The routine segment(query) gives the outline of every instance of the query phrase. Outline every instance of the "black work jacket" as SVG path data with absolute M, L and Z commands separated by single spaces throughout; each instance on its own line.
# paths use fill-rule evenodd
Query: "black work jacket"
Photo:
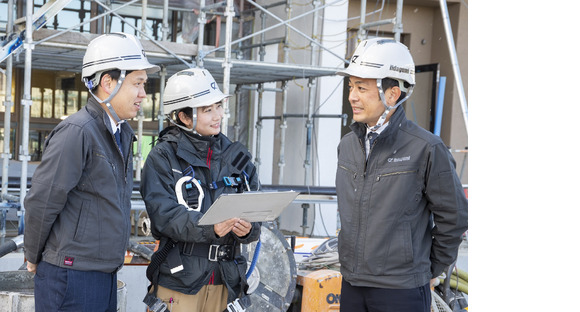
M 440 275 L 444 269 L 455 261 L 462 235 L 467 229 L 467 201 L 459 179 L 455 171 L 455 161 L 441 139 L 407 119 L 401 106 L 391 117 L 388 125 L 371 146 L 367 161 L 365 149 L 366 126 L 358 122 L 350 126 L 353 131 L 343 137 L 338 148 L 338 167 L 336 177 L 337 197 L 341 223 L 338 244 L 341 272 L 346 281 L 356 286 L 403 289 L 415 288 L 425 285 L 431 278 Z
M 187 132 L 171 125 L 162 132 L 158 143 L 149 154 L 145 163 L 140 188 L 151 221 L 153 237 L 160 239 L 159 251 L 163 249 L 164 245 L 170 241 L 183 243 L 232 244 L 249 243 L 258 239 L 260 235 L 260 223 L 252 223 L 251 233 L 241 239 L 231 232 L 221 238 L 216 235 L 212 225 L 198 226 L 198 221 L 220 194 L 237 192 L 232 187 L 221 187 L 217 189 L 209 189 L 211 182 L 223 180 L 223 177 L 232 175 L 231 163 L 240 152 L 250 155 L 246 148 L 240 148 L 241 144 L 232 142 L 224 135 L 205 137 Z M 221 279 L 228 288 L 230 301 L 241 292 L 241 285 L 247 282 L 240 272 L 246 271 L 246 261 L 211 261 L 206 258 L 190 255 L 184 255 L 180 248 L 180 256 L 184 269 L 172 275 L 167 260 L 162 263 L 160 268 L 159 285 L 186 294 L 196 294 L 203 286 L 208 284 L 213 272 L 221 275 Z M 204 192 L 204 196 L 200 211 L 189 210 L 178 202 L 174 186 L 190 165 Z M 195 186 L 189 188 L 184 183 L 182 190 L 190 207 L 197 207 L 198 191 Z M 244 170 L 249 176 L 250 188 L 254 191 L 258 189 L 259 183 L 254 165 L 249 160 Z
M 115 272 L 123 265 L 131 231 L 130 216 L 133 181 L 132 143 L 135 135 L 127 122 L 121 124 L 121 135 L 124 149 L 122 155 L 117 145 L 110 124 L 110 120 L 106 112 L 94 98 L 90 97 L 86 106 L 57 125 L 47 138 L 41 163 L 34 172 L 30 189 L 24 201 L 25 213 L 25 223 L 24 244 L 28 261 L 36 263 L 42 260 L 61 267 L 85 271 Z

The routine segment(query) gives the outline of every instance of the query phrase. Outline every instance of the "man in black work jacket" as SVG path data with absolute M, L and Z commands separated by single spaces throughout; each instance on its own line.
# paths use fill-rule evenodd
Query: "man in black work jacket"
M 114 33 L 100 36 L 90 42 L 83 60 L 82 76 L 91 95 L 86 106 L 60 123 L 47 138 L 41 163 L 34 173 L 30 190 L 24 202 L 25 214 L 24 244 L 28 270 L 35 273 L 35 311 L 117 311 L 117 281 L 116 272 L 122 267 L 130 235 L 130 202 L 133 184 L 132 145 L 134 134 L 126 120 L 136 116 L 142 102 L 146 97 L 144 86 L 149 74 L 158 71 L 159 67 L 149 63 L 138 40 L 130 34 Z
M 386 311 L 429 312 L 431 302 L 430 285 L 456 258 L 462 235 L 467 230 L 467 201 L 455 170 L 455 162 L 441 139 L 406 119 L 404 110 L 398 107 L 409 97 L 415 84 L 414 63 L 407 47 L 391 39 L 376 38 L 362 41 L 357 48 L 348 67 L 338 73 L 349 77 L 349 97 L 355 122 L 351 126 L 353 131 L 344 136 L 338 147 L 338 166 L 336 178 L 337 197 L 341 223 L 338 248 L 342 274 L 341 311 Z

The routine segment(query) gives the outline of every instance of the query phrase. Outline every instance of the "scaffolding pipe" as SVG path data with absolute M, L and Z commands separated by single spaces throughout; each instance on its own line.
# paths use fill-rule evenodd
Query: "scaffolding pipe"
M 396 22 L 396 18 L 391 18 L 393 19 L 387 19 L 373 22 L 360 25 L 361 29 L 366 29 L 378 26 L 389 24 L 395 24 Z
M 169 0 L 164 0 L 163 7 L 162 27 L 162 41 L 167 41 L 168 37 L 169 27 L 168 23 L 169 7 L 169 3 L 168 5 Z
M 281 88 L 262 88 L 262 91 L 265 92 L 283 92 L 283 89 Z M 258 90 L 258 87 L 249 86 L 245 85 L 242 85 L 240 88 L 243 90 L 249 90 L 254 91 Z
M 163 130 L 164 126 L 163 124 L 164 122 L 165 116 L 163 106 L 163 99 L 165 84 L 167 72 L 166 67 L 165 65 L 161 65 L 160 78 L 160 92 L 158 116 L 158 127 L 159 133 Z
M 256 150 L 255 164 L 256 170 L 257 175 L 259 176 L 259 171 L 261 163 L 260 153 L 261 151 L 261 139 L 260 141 L 261 136 L 262 124 L 261 120 L 262 106 L 262 97 L 263 93 L 259 90 L 263 88 L 263 83 L 259 83 L 258 86 L 258 106 L 257 108 L 258 120 L 256 123 Z
M 6 64 L 5 77 L 6 77 L 5 86 L 6 91 L 4 104 L 5 108 L 4 117 L 4 122 L 3 151 L 2 156 L 3 160 L 2 175 L 2 202 L 6 202 L 5 197 L 8 193 L 9 168 L 11 155 L 10 153 L 11 115 L 11 111 L 13 103 L 12 100 L 12 78 L 13 60 L 12 55 L 9 55 L 6 60 Z M 13 6 L 14 8 L 13 0 L 8 0 L 8 13 L 6 29 L 6 35 L 9 35 L 13 28 L 14 17 L 13 16 Z M 0 237 L 6 237 L 6 230 L 3 225 L 0 229 Z
M 266 10 L 261 6 L 255 2 L 251 0 L 246 0 L 251 4 L 264 11 L 273 17 L 280 22 L 280 23 L 261 30 L 245 37 L 235 40 L 230 44 L 236 44 L 240 42 L 261 34 L 262 33 L 278 27 L 284 24 L 285 25 L 299 34 L 320 48 L 326 51 L 339 59 L 344 62 L 349 63 L 349 61 L 340 56 L 323 46 L 319 43 L 314 40 L 309 36 L 305 34 L 293 26 L 289 25 L 290 22 L 312 13 L 313 12 L 307 12 L 303 14 L 297 16 L 289 20 L 284 21 Z M 328 6 L 332 6 L 332 5 L 345 0 L 337 0 L 320 7 L 319 7 L 314 11 L 316 12 Z M 206 54 L 212 53 L 212 52 L 223 49 L 223 46 L 221 46 L 206 52 Z
M 396 22 L 394 26 L 393 32 L 395 33 L 395 41 L 400 42 L 401 32 L 402 34 L 403 29 L 402 20 L 403 0 L 397 0 L 396 17 Z
M 467 103 L 464 91 L 461 75 L 459 68 L 455 45 L 451 28 L 449 15 L 446 3 L 446 0 L 440 0 L 441 11 L 448 45 L 450 55 L 454 74 L 455 81 L 459 94 L 460 101 L 463 114 L 463 118 L 465 123 L 466 133 L 468 133 L 468 112 Z
M 240 96 L 241 92 L 241 86 L 243 85 L 236 85 L 235 93 L 236 95 L 236 116 L 233 128 L 234 128 L 234 141 L 239 141 L 240 131 L 241 125 L 240 127 L 241 111 L 241 100 Z
M 141 165 L 143 161 L 142 149 L 143 129 L 144 115 L 142 105 L 140 107 L 137 118 L 138 123 L 137 136 L 137 152 L 134 156 L 133 160 L 135 164 L 135 181 L 141 181 Z M 141 32 L 146 34 L 147 28 L 147 24 L 146 26 L 147 18 L 147 8 L 148 0 L 142 0 L 142 11 Z M 142 34 L 140 37 L 143 38 Z
M 258 112 L 257 110 L 258 117 L 258 121 L 256 124 L 256 130 L 257 128 L 256 137 L 257 144 L 256 147 L 256 154 L 257 154 L 255 166 L 259 175 L 259 168 L 261 164 L 260 151 L 261 153 L 261 139 L 262 121 L 261 123 L 262 116 L 262 112 L 263 96 L 264 88 L 262 83 L 258 84 L 258 85 L 256 90 L 258 94 Z M 265 40 L 265 33 L 262 32 L 260 35 L 260 39 L 259 60 L 263 62 L 264 61 L 265 53 L 264 45 L 263 44 Z M 266 25 L 266 14 L 262 11 L 260 12 L 261 24 L 261 30 L 265 29 Z
M 305 174 L 304 181 L 304 185 L 312 185 L 311 170 L 311 159 L 313 124 L 314 107 L 316 98 L 316 86 L 317 86 L 315 78 L 309 78 L 309 82 L 308 84 L 309 90 L 308 113 L 306 124 L 307 131 L 306 132 L 306 148 L 304 164 Z M 319 12 L 316 8 L 320 5 L 320 1 L 316 0 L 313 4 L 315 11 L 313 17 L 312 36 L 318 38 L 318 22 Z M 311 44 L 311 65 L 315 66 L 317 62 L 315 45 Z
M 366 22 L 366 1 L 361 1 L 360 16 L 360 23 L 361 27 L 359 28 L 358 35 L 358 41 L 360 42 L 366 38 L 366 29 L 362 27 Z
M 278 172 L 279 170 L 278 179 L 278 184 L 283 184 L 284 171 L 285 163 L 285 143 L 287 124 L 287 120 L 285 114 L 287 110 L 287 91 L 288 85 L 287 87 L 288 82 L 283 80 L 282 85 L 282 89 L 284 90 L 282 93 L 282 114 L 280 120 L 280 148 L 278 166 Z
M 288 81 L 282 81 L 282 109 L 280 123 L 280 146 L 278 166 L 278 184 L 283 184 L 284 175 L 285 159 L 285 137 L 286 139 L 287 121 L 285 115 L 287 111 L 288 93 Z M 285 30 L 284 43 L 283 51 L 284 49 L 283 62 L 287 65 L 289 58 L 289 53 L 290 49 L 288 44 L 289 40 L 289 28 L 286 24 Z M 291 20 L 292 4 L 292 0 L 288 0 L 286 6 L 287 20 Z
M 141 30 L 144 34 L 146 32 L 147 28 L 146 22 L 147 20 L 147 0 L 142 0 L 142 15 Z
M 243 28 L 244 20 L 243 16 L 244 8 L 244 1 L 240 1 L 240 5 L 239 3 L 240 9 L 240 16 L 238 20 L 239 25 L 238 26 L 238 38 L 241 38 L 243 35 Z M 238 48 L 236 56 L 237 56 L 237 59 L 243 59 L 242 45 L 242 41 L 238 43 Z
M 178 56 L 173 52 L 162 45 L 152 38 L 147 34 L 142 32 L 135 26 L 131 24 L 124 18 L 115 12 L 107 6 L 103 4 L 98 0 L 92 0 L 103 7 L 111 13 L 117 17 L 127 25 L 132 28 L 138 32 L 143 36 L 151 41 L 151 42 L 159 47 L 178 60 L 184 63 L 188 68 L 192 67 L 190 63 L 188 63 L 180 57 Z
M 135 180 L 137 181 L 141 181 L 141 165 L 143 160 L 142 149 L 143 129 L 144 115 L 143 111 L 143 107 L 141 106 L 138 113 L 138 120 L 137 143 L 137 152 L 135 156 L 134 154 L 134 161 L 136 165 L 135 168 L 136 168 L 135 173 Z
M 138 1 L 140 0 L 131 0 L 131 1 L 124 4 L 110 11 L 105 12 L 93 17 L 88 20 L 79 23 L 66 29 L 54 34 L 44 38 L 35 42 L 34 41 L 34 45 L 39 45 L 43 43 L 61 35 L 79 27 L 101 18 L 108 15 L 113 11 L 117 11 Z
M 205 6 L 205 0 L 200 0 L 200 11 L 198 19 L 199 28 L 198 37 L 198 53 L 196 57 L 196 66 L 199 68 L 203 68 L 203 59 L 205 55 L 204 54 L 203 47 L 204 39 L 205 25 L 207 21 L 206 18 L 206 13 L 203 9 Z
M 30 108 L 32 103 L 31 96 L 31 70 L 33 42 L 32 37 L 33 25 L 32 27 L 33 5 L 34 5 L 33 1 L 27 1 L 26 10 L 26 37 L 24 45 L 25 51 L 25 64 L 24 77 L 23 98 L 21 102 L 22 108 L 22 117 L 21 146 L 20 161 L 22 161 L 21 168 L 20 191 L 20 208 L 18 212 L 19 216 L 19 235 L 23 225 L 23 218 L 24 208 L 23 204 L 27 189 L 28 163 L 30 159 L 29 151 L 28 147 L 29 143 L 29 132 Z
M 226 18 L 225 43 L 225 51 L 224 60 L 222 64 L 224 77 L 223 78 L 223 86 L 224 94 L 229 95 L 230 91 L 230 73 L 232 65 L 231 60 L 231 46 L 233 26 L 233 16 L 235 15 L 234 8 L 233 0 L 227 0 L 226 8 L 224 14 Z M 222 118 L 222 133 L 227 136 L 228 130 L 228 123 L 230 116 L 229 101 L 229 97 L 223 98 L 222 104 L 224 108 L 224 114 Z

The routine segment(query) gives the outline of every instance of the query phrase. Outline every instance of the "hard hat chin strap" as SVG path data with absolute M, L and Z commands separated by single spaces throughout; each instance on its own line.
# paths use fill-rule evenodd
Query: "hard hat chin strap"
M 87 85 L 89 92 L 98 102 L 102 104 L 104 103 L 108 109 L 112 117 L 118 124 L 125 121 L 119 118 L 114 109 L 110 103 L 111 99 L 117 94 L 126 76 L 126 71 L 121 69 L 121 73 L 119 78 L 115 87 L 109 96 L 104 100 L 99 99 L 93 92 L 91 86 L 92 88 L 92 82 L 89 87 L 89 85 Z M 87 84 L 87 81 L 85 81 L 85 84 Z
M 189 132 L 200 135 L 199 134 L 195 129 L 197 122 L 197 114 L 193 114 L 192 119 L 193 124 L 193 128 L 191 129 L 182 125 L 178 124 L 171 116 L 172 115 L 166 115 L 168 121 L 175 126 L 185 131 Z
M 375 131 L 383 125 L 386 120 L 386 118 L 390 111 L 395 109 L 405 102 L 411 95 L 413 93 L 414 85 L 412 85 L 404 91 L 407 92 L 405 98 L 404 98 L 391 107 L 387 105 L 386 100 L 382 86 L 382 79 L 377 79 L 377 85 L 379 92 L 380 99 L 383 104 L 385 108 L 384 113 L 380 117 L 376 125 L 370 128 L 371 131 Z

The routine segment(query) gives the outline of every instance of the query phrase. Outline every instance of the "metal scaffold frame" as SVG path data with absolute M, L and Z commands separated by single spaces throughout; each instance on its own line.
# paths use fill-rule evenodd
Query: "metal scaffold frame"
M 73 30 L 98 19 L 113 15 L 123 21 L 141 35 L 143 45 L 151 62 L 161 65 L 160 82 L 164 84 L 167 76 L 185 67 L 204 66 L 216 76 L 216 80 L 222 78 L 224 92 L 229 94 L 229 87 L 231 83 L 241 86 L 277 81 L 282 81 L 283 85 L 297 77 L 310 79 L 311 93 L 315 95 L 315 77 L 335 75 L 337 68 L 319 68 L 314 60 L 314 48 L 312 53 L 313 59 L 310 65 L 288 63 L 288 29 L 293 30 L 320 48 L 325 49 L 321 44 L 288 23 L 312 13 L 317 13 L 323 8 L 340 0 L 321 6 L 319 1 L 315 1 L 316 5 L 313 11 L 290 18 L 290 12 L 287 20 L 282 20 L 252 0 L 245 1 L 258 9 L 279 21 L 280 23 L 236 40 L 232 40 L 232 27 L 234 12 L 233 0 L 226 1 L 223 15 L 226 17 L 226 41 L 224 45 L 214 49 L 202 45 L 206 12 L 205 1 L 201 0 L 199 42 L 197 48 L 191 45 L 185 48 L 182 45 L 166 41 L 168 26 L 167 18 L 168 12 L 168 0 L 164 0 L 163 15 L 163 40 L 159 42 L 154 40 L 145 31 L 144 26 L 140 29 L 128 23 L 117 11 L 141 1 L 142 7 L 147 7 L 147 0 L 131 0 L 114 8 L 98 0 L 91 0 L 102 8 L 104 12 L 78 24 L 61 31 L 42 29 L 34 30 L 31 25 L 32 21 L 34 1 L 27 1 L 25 17 L 20 18 L 26 21 L 26 36 L 21 48 L 25 52 L 23 95 L 21 103 L 22 111 L 21 133 L 28 133 L 31 99 L 31 83 L 32 55 L 38 56 L 34 61 L 35 68 L 80 72 L 80 67 L 86 46 L 97 34 L 78 33 Z M 237 44 L 280 26 L 286 26 L 285 53 L 283 64 L 263 62 L 263 56 L 261 61 L 237 60 L 231 58 L 231 47 Z M 22 163 L 20 189 L 20 202 L 21 206 L 27 190 L 27 169 L 30 158 L 28 147 L 28 135 L 21 135 L 19 158 Z M 2 190 L 3 198 L 8 195 L 8 166 L 11 155 L 8 135 L 4 144 Z M 10 116 L 12 94 L 7 92 L 4 104 L 6 108 L 5 121 L 5 132 L 10 133 Z M 15 65 L 10 55 L 6 61 L 6 74 L 10 77 L 7 82 L 11 85 L 12 70 Z M 227 135 L 227 123 L 230 113 L 228 104 L 226 99 L 223 133 Z M 142 123 L 143 115 L 139 114 L 138 119 L 139 125 L 137 133 L 140 140 L 142 134 Z M 225 50 L 224 58 L 210 57 L 214 51 Z M 282 172 L 284 164 L 283 144 L 278 168 Z M 285 115 L 281 117 L 282 123 L 280 127 L 283 132 L 287 127 L 285 119 L 292 116 Z M 320 116 L 309 113 L 307 117 L 307 124 L 312 124 L 312 119 Z M 134 157 L 138 164 L 143 160 L 139 149 Z M 285 104 L 287 88 L 283 86 L 282 91 Z M 12 25 L 7 25 L 7 36 L 13 30 Z M 259 46 L 263 49 L 265 43 L 263 35 Z M 7 7 L 13 8 L 15 4 L 10 0 Z M 146 10 L 142 10 L 143 19 L 147 18 Z M 162 107 L 159 107 L 159 116 L 162 117 Z M 159 127 L 162 128 L 162 118 L 159 118 Z M 286 6 L 291 6 L 291 1 L 285 1 Z M 164 86 L 160 85 L 161 95 Z M 9 9 L 11 19 L 13 10 Z M 343 60 L 341 56 L 334 54 L 338 58 Z M 281 183 L 283 174 L 279 174 Z M 135 178 L 140 179 L 139 172 Z M 239 140 L 239 132 L 235 137 Z M 224 71 L 217 70 L 220 66 Z M 206 9 L 217 7 L 213 5 Z M 263 92 L 264 88 L 257 88 Z
M 156 41 L 146 32 L 147 6 L 155 0 L 132 0 L 118 1 L 114 8 L 110 1 L 90 0 L 105 11 L 65 30 L 32 29 L 33 1 L 27 1 L 25 21 L 26 31 L 22 47 L 25 52 L 23 95 L 21 103 L 22 110 L 21 131 L 27 134 L 31 104 L 31 81 L 32 59 L 34 55 L 34 66 L 41 69 L 80 72 L 85 49 L 89 42 L 99 35 L 73 31 L 81 26 L 106 17 L 115 16 L 138 33 L 150 62 L 160 65 L 160 97 L 162 98 L 167 77 L 180 70 L 191 67 L 202 67 L 208 69 L 217 81 L 222 81 L 224 93 L 230 94 L 230 85 L 235 85 L 235 95 L 248 90 L 255 93 L 257 116 L 255 123 L 256 134 L 254 159 L 256 167 L 260 171 L 262 147 L 262 122 L 266 120 L 279 120 L 277 184 L 282 185 L 286 181 L 285 176 L 288 118 L 303 118 L 305 127 L 304 186 L 314 185 L 312 162 L 313 130 L 316 118 L 340 118 L 344 126 L 347 121 L 347 114 L 318 114 L 315 110 L 318 93 L 318 77 L 333 76 L 339 68 L 321 67 L 320 62 L 322 53 L 335 57 L 341 65 L 349 63 L 345 55 L 339 55 L 321 44 L 321 30 L 318 23 L 324 9 L 345 0 L 323 1 L 313 0 L 311 9 L 292 17 L 294 0 L 286 0 L 263 6 L 252 0 L 239 1 L 239 12 L 244 12 L 245 3 L 251 6 L 247 11 L 260 12 L 260 29 L 244 36 L 242 30 L 244 22 L 243 17 L 239 17 L 239 32 L 235 40 L 233 29 L 236 8 L 233 0 L 227 0 L 206 6 L 206 0 L 200 0 L 198 13 L 199 33 L 197 44 L 184 44 L 168 41 L 170 0 L 162 0 L 162 40 Z M 359 28 L 357 36 L 358 40 L 366 38 L 369 28 L 392 23 L 395 39 L 399 42 L 403 31 L 402 16 L 403 0 L 397 0 L 395 18 L 366 23 L 366 1 L 362 1 Z M 288 83 L 297 79 L 306 79 L 308 89 L 306 114 L 288 114 Z M 223 45 L 209 46 L 203 44 L 207 14 L 225 17 L 225 41 Z M 467 106 L 452 40 L 451 30 L 445 0 L 440 0 L 457 85 L 461 98 L 465 122 L 467 126 Z M 310 55 L 308 64 L 290 64 L 290 33 L 309 41 Z M 6 88 L 4 124 L 5 134 L 10 134 L 10 112 L 13 105 L 11 91 L 13 66 L 23 66 L 20 61 L 14 62 L 11 56 L 6 59 Z M 22 135 L 19 159 L 22 163 L 20 186 L 20 205 L 23 201 L 27 188 L 27 164 L 30 159 L 27 135 Z M 279 114 L 272 116 L 262 115 L 263 97 L 266 91 L 280 94 Z M 118 13 L 121 9 L 141 4 L 142 27 L 133 26 Z M 2 197 L 7 197 L 10 144 L 4 141 L 2 179 Z M 280 63 L 264 62 L 265 47 L 269 45 L 280 45 L 284 48 Z M 141 139 L 143 135 L 143 113 L 138 114 L 138 149 L 135 156 L 136 168 L 140 168 L 143 157 L 141 153 Z M 241 140 L 240 121 L 242 102 L 237 95 L 233 140 Z M 311 16 L 311 35 L 306 34 L 290 23 Z M 259 60 L 241 59 L 239 50 L 259 48 Z M 222 124 L 222 132 L 228 136 L 228 124 L 231 112 L 228 98 L 224 100 L 225 113 Z M 267 39 L 265 35 L 268 31 L 284 26 L 284 37 Z M 286 15 L 284 19 L 270 12 L 270 8 L 285 5 Z M 158 110 L 159 132 L 163 127 L 163 108 L 160 104 Z M 8 10 L 7 36 L 12 30 L 12 10 Z M 279 82 L 280 86 L 275 88 L 263 87 L 267 82 Z M 267 26 L 267 18 L 275 19 L 275 24 Z M 14 0 L 8 0 L 8 7 L 14 7 Z M 140 180 L 140 171 L 137 170 L 135 179 Z M 232 58 L 233 49 L 239 56 Z M 257 21 L 253 27 L 259 28 Z M 5 140 L 10 140 L 10 136 L 5 136 Z

